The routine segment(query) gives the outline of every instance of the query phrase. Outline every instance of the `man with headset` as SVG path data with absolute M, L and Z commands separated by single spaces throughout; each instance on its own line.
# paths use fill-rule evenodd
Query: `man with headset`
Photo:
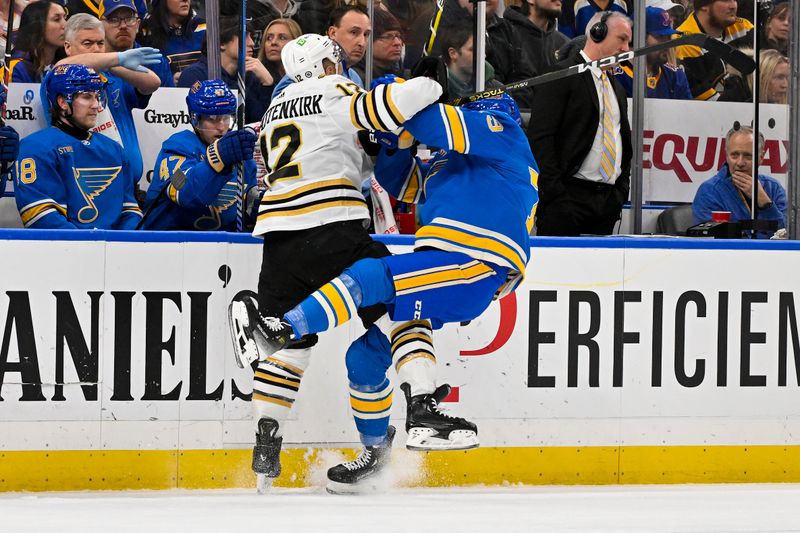
M 528 136 L 533 154 L 540 167 L 539 184 L 539 204 L 536 219 L 537 235 L 575 236 L 583 234 L 610 235 L 620 217 L 622 205 L 628 198 L 632 152 L 630 127 L 627 117 L 627 103 L 625 91 L 610 71 L 592 67 L 583 73 L 539 86 L 533 99 Z M 607 11 L 595 14 L 586 28 L 587 39 L 583 49 L 557 63 L 553 68 L 558 70 L 628 51 L 632 33 L 632 22 L 626 15 L 616 12 Z

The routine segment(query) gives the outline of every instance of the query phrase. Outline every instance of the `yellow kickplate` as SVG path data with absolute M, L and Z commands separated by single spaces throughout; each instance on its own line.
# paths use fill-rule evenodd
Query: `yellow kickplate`
M 800 446 L 688 446 L 660 447 L 528 447 L 486 448 L 464 451 L 438 452 L 412 452 L 399 448 L 393 451 L 391 467 L 396 484 L 402 486 L 430 486 L 525 484 L 618 484 L 768 482 L 800 482 Z M 255 478 L 250 469 L 251 449 L 170 451 L 154 450 L 64 451 L 0 451 L 0 491 L 59 491 L 82 490 L 247 488 L 255 486 Z M 287 487 L 323 486 L 328 466 L 354 458 L 356 451 L 348 449 L 291 448 L 283 450 L 281 458 L 283 471 L 274 486 Z

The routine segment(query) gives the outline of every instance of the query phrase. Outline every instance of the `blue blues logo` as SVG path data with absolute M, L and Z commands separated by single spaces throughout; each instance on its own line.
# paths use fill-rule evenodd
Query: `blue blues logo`
M 96 220 L 100 212 L 95 205 L 94 200 L 105 191 L 121 171 L 121 166 L 118 167 L 73 169 L 76 182 L 87 204 L 78 211 L 78 220 L 82 223 L 90 223 Z

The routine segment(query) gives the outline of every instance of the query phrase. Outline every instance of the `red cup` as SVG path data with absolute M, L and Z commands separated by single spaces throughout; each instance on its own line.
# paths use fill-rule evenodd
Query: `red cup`
M 713 222 L 731 222 L 731 212 L 727 211 L 712 211 L 711 218 Z

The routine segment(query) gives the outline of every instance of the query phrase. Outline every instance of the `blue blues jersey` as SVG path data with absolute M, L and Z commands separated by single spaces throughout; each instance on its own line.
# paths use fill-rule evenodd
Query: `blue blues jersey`
M 684 99 L 689 100 L 693 99 L 686 74 L 682 67 L 669 64 L 665 64 L 660 67 L 659 72 L 654 76 L 649 74 L 646 83 L 646 97 L 650 98 L 671 99 Z M 633 87 L 633 69 L 629 66 L 623 65 L 614 69 L 614 75 L 624 88 L 628 97 L 632 97 Z
M 163 230 L 173 230 L 236 231 L 236 223 L 238 186 L 235 167 L 225 173 L 217 173 L 206 161 L 206 145 L 194 132 L 186 130 L 175 133 L 164 142 L 155 164 L 153 181 L 147 191 L 146 208 L 150 206 L 166 186 L 167 188 L 145 223 L 144 229 Z M 245 161 L 245 191 L 256 185 L 256 166 L 253 160 Z M 186 176 L 185 185 L 179 190 L 166 181 L 179 171 Z
M 15 197 L 24 227 L 67 229 L 134 229 L 141 218 L 141 212 L 134 196 L 134 180 L 126 154 L 119 144 L 101 134 L 90 134 L 88 139 L 80 140 L 52 126 L 23 138 L 16 166 Z
M 584 35 L 587 26 L 592 17 L 597 13 L 604 10 L 598 6 L 594 0 L 567 0 L 563 2 L 562 13 L 559 19 L 558 31 L 571 38 L 578 36 Z M 630 17 L 633 13 L 633 2 L 630 0 L 612 0 L 606 10 L 620 12 Z
M 444 148 L 425 164 L 406 150 L 398 150 L 392 154 L 382 149 L 376 163 L 375 174 L 382 186 L 399 200 L 418 203 L 421 226 L 416 235 L 415 248 L 429 247 L 447 251 L 461 252 L 479 260 L 508 267 L 510 271 L 509 283 L 502 287 L 498 297 L 513 290 L 522 278 L 529 258 L 529 237 L 538 200 L 538 167 L 531 152 L 526 135 L 513 119 L 504 113 L 470 110 L 436 103 L 404 123 L 405 129 L 426 145 Z
M 35 72 L 35 67 L 30 58 L 30 53 L 16 50 L 12 54 L 9 65 L 10 75 L 10 81 L 16 83 L 41 83 L 43 76 Z

